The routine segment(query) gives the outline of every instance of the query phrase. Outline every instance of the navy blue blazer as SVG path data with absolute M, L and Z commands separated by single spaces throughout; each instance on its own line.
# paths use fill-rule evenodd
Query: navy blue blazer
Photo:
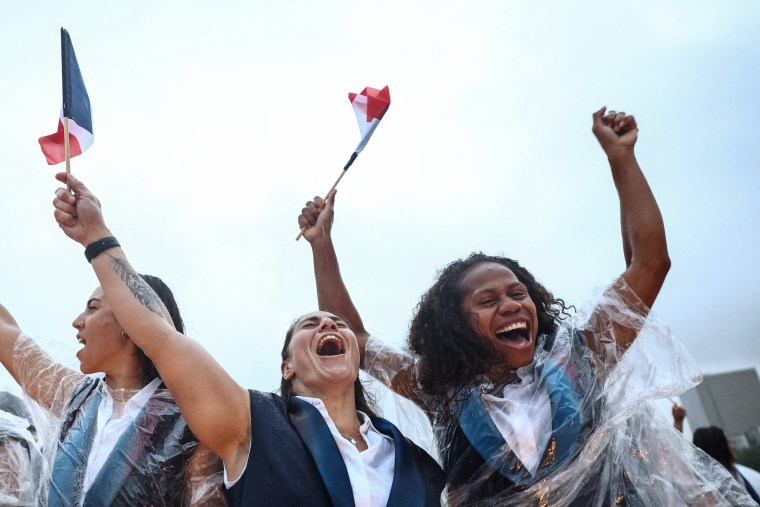
M 251 390 L 251 449 L 244 474 L 234 486 L 225 492 L 230 507 L 243 506 L 282 507 L 286 506 L 335 507 L 354 507 L 353 494 L 347 470 L 333 437 L 320 412 L 309 403 L 294 397 L 288 403 L 278 395 Z M 440 494 L 446 482 L 441 468 L 427 453 L 404 437 L 394 425 L 384 419 L 371 417 L 372 423 L 377 430 L 393 439 L 395 454 L 394 477 L 387 506 L 396 507 L 427 507 L 440 506 Z

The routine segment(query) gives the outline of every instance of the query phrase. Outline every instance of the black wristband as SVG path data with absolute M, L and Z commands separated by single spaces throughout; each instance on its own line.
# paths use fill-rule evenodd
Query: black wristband
M 110 236 L 95 241 L 86 246 L 85 253 L 86 260 L 91 263 L 94 258 L 104 251 L 111 248 L 115 247 L 119 247 L 120 245 L 116 238 L 112 236 Z

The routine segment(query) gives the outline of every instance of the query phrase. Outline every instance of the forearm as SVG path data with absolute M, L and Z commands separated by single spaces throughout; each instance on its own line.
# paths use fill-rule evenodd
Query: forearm
M 319 310 L 334 312 L 348 321 L 356 335 L 363 357 L 368 334 L 364 326 L 358 311 L 351 299 L 349 292 L 342 279 L 336 253 L 331 238 L 327 236 L 313 241 L 312 246 L 313 259 Z
M 634 290 L 648 306 L 652 305 L 670 266 L 663 220 L 659 208 L 649 185 L 631 149 L 608 154 L 613 178 L 620 201 L 621 225 L 627 272 L 623 275 Z
M 110 303 L 116 317 L 126 333 L 150 358 L 153 350 L 161 347 L 161 341 L 175 329 L 169 324 L 170 319 L 161 301 L 152 289 L 130 265 L 123 251 L 119 246 L 108 250 L 93 258 L 92 264 L 101 286 Z
M 152 289 L 129 264 L 121 248 L 110 248 L 93 259 L 92 265 L 117 319 L 129 337 L 154 363 L 159 373 L 182 412 L 190 428 L 199 440 L 224 459 L 230 460 L 249 437 L 250 415 L 247 391 L 238 385 L 200 344 L 178 332 L 171 324 L 164 305 Z

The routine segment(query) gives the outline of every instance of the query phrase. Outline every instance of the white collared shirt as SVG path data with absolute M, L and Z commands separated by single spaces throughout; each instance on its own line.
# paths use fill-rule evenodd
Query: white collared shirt
M 102 398 L 98 408 L 96 430 L 87 463 L 83 486 L 83 491 L 87 492 L 105 463 L 111 452 L 124 432 L 134 420 L 151 397 L 161 384 L 161 378 L 156 378 L 131 397 L 124 405 L 121 416 L 117 419 L 112 419 L 114 404 L 110 389 L 104 383 L 100 386 Z
M 534 364 L 519 368 L 516 372 L 522 382 L 506 385 L 501 393 L 482 394 L 482 398 L 486 401 L 491 418 L 508 445 L 532 476 L 535 474 L 552 433 L 551 410 L 550 400 L 546 388 L 534 380 L 535 373 Z
M 362 453 L 348 440 L 341 435 L 330 416 L 322 400 L 315 398 L 296 396 L 317 408 L 324 419 L 333 437 L 345 463 L 353 493 L 355 507 L 386 507 L 394 477 L 395 459 L 395 450 L 392 438 L 381 433 L 375 428 L 367 415 L 359 411 L 356 411 L 361 423 L 360 433 L 369 447 Z M 243 475 L 245 468 L 235 480 L 228 481 L 226 467 L 224 473 L 224 482 L 227 489 L 232 488 Z

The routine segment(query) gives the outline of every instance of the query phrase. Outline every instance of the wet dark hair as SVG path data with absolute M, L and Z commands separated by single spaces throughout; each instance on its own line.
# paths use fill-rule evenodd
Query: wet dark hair
M 515 260 L 505 257 L 491 256 L 476 252 L 465 258 L 453 262 L 440 271 L 436 282 L 422 297 L 415 310 L 408 339 L 408 347 L 420 356 L 419 375 L 418 380 L 425 393 L 438 399 L 443 407 L 449 407 L 465 387 L 469 386 L 480 376 L 503 364 L 503 360 L 493 345 L 479 337 L 471 327 L 461 308 L 463 293 L 460 281 L 471 267 L 484 263 L 495 263 L 506 267 L 512 271 L 520 282 L 526 286 L 529 295 L 536 307 L 538 324 L 538 334 L 548 334 L 555 330 L 571 306 L 566 305 L 562 299 L 555 298 L 532 274 Z
M 729 470 L 733 470 L 733 458 L 727 437 L 721 428 L 714 426 L 697 428 L 693 434 L 693 444 L 698 447 Z
M 177 331 L 184 334 L 184 323 L 172 291 L 160 278 L 151 275 L 141 274 L 141 276 L 157 295 L 166 307 L 172 320 L 174 326 Z M 160 376 L 154 364 L 138 346 L 137 351 L 138 360 L 142 370 L 142 382 L 144 386 L 151 382 L 153 379 Z
M 354 391 L 356 410 L 373 417 L 379 417 L 379 410 L 374 399 L 365 389 L 358 375 L 354 383 Z M 293 321 L 286 332 L 285 339 L 281 353 L 281 357 L 283 361 L 289 356 L 289 347 L 293 337 L 296 327 L 308 314 L 304 314 Z M 283 378 L 281 379 L 280 392 L 281 397 L 287 402 L 294 396 L 292 380 Z M 350 327 L 347 321 L 345 322 Z

